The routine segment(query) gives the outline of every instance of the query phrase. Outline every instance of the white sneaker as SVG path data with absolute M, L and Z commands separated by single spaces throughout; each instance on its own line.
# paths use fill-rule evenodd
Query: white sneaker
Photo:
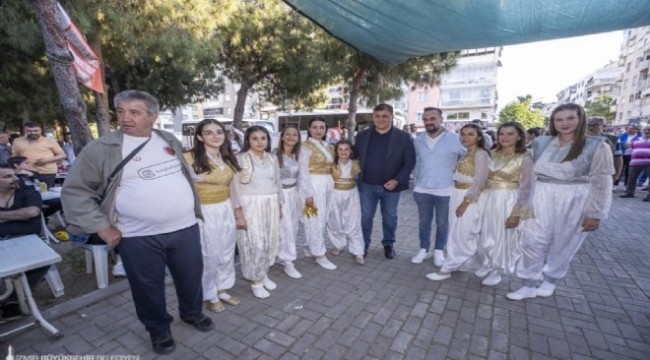
M 434 281 L 441 281 L 447 279 L 448 279 L 452 276 L 451 275 L 450 273 L 444 274 L 440 274 L 436 272 L 425 275 L 427 278 Z
M 485 266 L 483 266 L 474 272 L 475 276 L 481 278 L 486 277 L 490 270 Z
M 426 259 L 427 259 L 431 257 L 431 255 L 427 250 L 422 248 L 423 249 L 420 249 L 418 253 L 412 258 L 411 262 L 415 264 L 419 264 L 423 262 L 425 258 Z
M 274 282 L 270 280 L 268 276 L 265 276 L 262 281 L 263 286 L 268 290 L 274 290 L 277 288 L 277 284 Z
M 548 297 L 553 295 L 555 288 L 555 284 L 551 283 L 547 281 L 543 281 L 543 282 L 536 290 L 536 295 L 540 297 Z
M 494 270 L 482 281 L 482 284 L 488 286 L 494 286 L 500 283 L 502 279 L 500 274 L 498 271 Z
M 262 299 L 270 297 L 270 293 L 265 289 L 263 284 L 258 284 L 260 285 L 251 285 L 251 288 L 255 297 Z
M 534 298 L 537 296 L 536 292 L 536 288 L 532 287 L 526 287 L 524 286 L 516 291 L 506 294 L 506 297 L 510 300 L 518 301 L 521 300 L 529 298 Z
M 318 264 L 325 269 L 329 270 L 333 270 L 337 269 L 337 266 L 332 263 L 328 260 L 326 256 L 321 256 L 323 257 L 317 257 L 316 260 L 317 264 Z
M 112 273 L 114 277 L 124 277 L 127 275 L 126 274 L 122 261 L 118 261 L 114 266 L 112 270 Z
M 284 265 L 284 271 L 286 275 L 292 278 L 297 279 L 302 277 L 301 273 L 297 271 L 293 263 L 291 262 L 286 262 Z
M 442 267 L 444 260 L 444 254 L 443 250 L 434 250 L 434 265 L 437 267 Z

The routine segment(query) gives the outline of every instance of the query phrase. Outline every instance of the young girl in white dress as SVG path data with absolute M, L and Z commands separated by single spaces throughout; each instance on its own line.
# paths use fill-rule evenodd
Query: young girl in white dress
M 486 187 L 480 199 L 480 206 L 482 207 L 481 232 L 478 252 L 482 261 L 482 267 L 474 273 L 479 277 L 487 277 L 482 281 L 482 285 L 493 286 L 501 282 L 502 276 L 514 273 L 516 264 L 521 255 L 522 238 L 524 234 L 524 220 L 532 216 L 530 203 L 533 177 L 533 159 L 527 152 L 525 144 L 525 132 L 521 124 L 514 122 L 505 122 L 498 129 L 497 147 L 492 154 Z
M 438 281 L 450 278 L 452 272 L 456 271 L 464 264 L 473 258 L 477 251 L 481 228 L 482 207 L 478 205 L 479 197 L 486 185 L 488 175 L 490 158 L 489 152 L 485 145 L 484 135 L 480 126 L 476 124 L 467 124 L 461 128 L 460 135 L 461 141 L 467 151 L 457 164 L 453 175 L 454 185 L 450 200 L 449 225 L 450 231 L 447 246 L 447 255 L 439 271 L 426 275 L 431 280 Z
M 332 177 L 334 181 L 334 188 L 331 201 L 331 208 L 327 222 L 327 229 L 330 240 L 334 247 L 332 254 L 338 256 L 347 244 L 350 252 L 355 258 L 356 262 L 360 265 L 364 265 L 364 244 L 361 226 L 361 211 L 359 195 L 355 182 L 356 177 L 361 172 L 358 160 L 351 159 L 353 152 L 353 146 L 349 140 L 340 140 L 335 146 L 335 157 L 332 172 Z
M 282 208 L 282 217 L 280 223 L 280 248 L 277 261 L 284 266 L 284 271 L 290 278 L 301 278 L 302 276 L 292 263 L 297 259 L 296 248 L 296 240 L 306 198 L 313 198 L 314 194 L 309 177 L 309 157 L 305 156 L 305 152 L 301 150 L 300 133 L 297 127 L 289 125 L 280 132 L 280 141 L 276 153 L 280 169 L 284 200 Z
M 198 123 L 194 137 L 194 147 L 188 152 L 183 155 L 194 172 L 193 176 L 203 215 L 203 220 L 200 224 L 201 239 L 204 267 L 202 278 L 203 297 L 209 310 L 215 312 L 222 312 L 225 308 L 223 302 L 233 305 L 239 304 L 239 299 L 230 295 L 226 292 L 233 287 L 235 280 L 235 266 L 234 261 L 236 241 L 236 225 L 243 226 L 242 212 L 239 198 L 233 179 L 236 173 L 241 169 L 226 139 L 226 132 L 224 127 L 219 121 L 212 119 L 207 119 Z
M 314 190 L 314 196 L 305 199 L 305 206 L 316 206 L 318 215 L 312 216 L 303 215 L 302 219 L 305 229 L 307 248 L 306 255 L 315 257 L 317 264 L 328 270 L 334 270 L 338 268 L 326 258 L 326 251 L 324 235 L 326 230 L 326 222 L 328 218 L 331 204 L 331 198 L 333 189 L 332 168 L 334 157 L 333 147 L 325 141 L 327 130 L 325 119 L 321 117 L 313 117 L 309 122 L 308 139 L 302 143 L 301 150 L 308 159 L 309 177 Z
M 271 294 L 266 290 L 273 290 L 278 286 L 268 278 L 269 267 L 273 265 L 279 250 L 279 225 L 281 213 L 280 208 L 283 201 L 283 195 L 280 177 L 280 171 L 276 157 L 270 154 L 270 135 L 264 127 L 258 126 L 251 126 L 246 130 L 244 145 L 241 153 L 237 154 L 237 160 L 243 170 L 237 174 L 236 183 L 241 199 L 245 228 L 237 231 L 237 240 L 243 277 L 252 282 L 252 291 L 257 298 L 267 298 Z

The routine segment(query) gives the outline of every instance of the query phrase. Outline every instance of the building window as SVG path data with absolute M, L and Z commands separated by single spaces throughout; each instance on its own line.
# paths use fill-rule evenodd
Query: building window
M 626 79 L 625 81 L 624 79 L 623 85 L 623 89 L 626 89 L 628 85 L 628 80 L 630 79 Z
M 481 119 L 488 119 L 488 113 L 486 112 L 481 112 Z
M 226 107 L 226 111 L 227 115 L 231 115 L 232 111 L 232 108 L 228 107 L 227 109 Z
M 629 72 L 631 68 L 631 62 L 628 62 L 626 66 L 626 72 Z
M 417 121 L 422 121 L 423 112 L 417 112 Z
M 623 114 L 624 113 L 620 112 L 618 114 L 618 120 L 622 120 L 623 116 Z
M 198 111 L 198 106 L 192 106 L 192 110 L 194 111 Z
M 188 120 L 188 115 L 184 115 L 186 114 L 182 115 L 182 120 Z
M 204 109 L 203 112 L 204 117 L 215 117 L 219 115 L 223 115 L 224 114 L 224 110 L 221 106 L 221 108 L 212 108 Z
M 428 101 L 428 92 L 418 92 L 418 101 L 420 102 L 424 102 Z
M 225 101 L 231 101 L 231 96 L 230 94 L 226 94 L 225 97 Z
M 166 130 L 172 130 L 173 128 L 173 124 L 163 124 L 163 128 Z
M 633 86 L 637 84 L 637 80 L 638 76 L 634 76 L 633 79 L 632 84 Z
M 627 116 L 628 121 L 631 116 L 631 111 L 627 111 L 626 116 L 627 114 Z
M 630 103 L 634 101 L 634 95 L 630 95 L 629 97 L 629 101 Z

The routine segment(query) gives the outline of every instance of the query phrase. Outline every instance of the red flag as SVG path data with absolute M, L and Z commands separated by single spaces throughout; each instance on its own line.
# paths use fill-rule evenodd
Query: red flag
M 99 93 L 104 93 L 103 83 L 101 73 L 101 63 L 96 55 L 87 43 L 75 24 L 71 20 L 61 5 L 57 1 L 58 9 L 57 14 L 59 24 L 63 30 L 67 40 L 67 44 L 74 57 L 73 67 L 78 81 L 87 87 Z

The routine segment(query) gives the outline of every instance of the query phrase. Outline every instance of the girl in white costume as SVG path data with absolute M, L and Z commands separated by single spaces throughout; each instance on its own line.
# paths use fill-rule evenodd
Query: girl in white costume
M 295 268 L 293 263 L 296 259 L 296 242 L 299 224 L 305 203 L 305 199 L 314 197 L 309 175 L 309 157 L 306 157 L 301 149 L 300 138 L 300 133 L 297 127 L 289 125 L 281 131 L 279 144 L 276 154 L 279 163 L 284 199 L 282 210 L 282 217 L 280 221 L 280 247 L 278 257 L 279 262 L 284 266 L 285 273 L 292 278 L 301 278 L 301 274 Z
M 501 280 L 501 275 L 514 273 L 516 264 L 521 255 L 521 244 L 524 231 L 524 219 L 530 218 L 531 214 L 529 201 L 531 197 L 533 160 L 526 150 L 525 143 L 525 132 L 522 126 L 516 122 L 505 122 L 498 129 L 497 146 L 491 158 L 486 189 L 481 196 L 479 204 L 482 208 L 481 231 L 478 252 L 483 266 L 475 272 L 476 276 L 483 277 L 487 276 L 482 283 L 488 286 L 497 285 Z
M 309 217 L 304 215 L 302 219 L 304 226 L 307 245 L 306 255 L 316 257 L 316 262 L 325 269 L 334 270 L 338 267 L 327 259 L 324 234 L 329 213 L 333 188 L 333 180 L 331 176 L 334 157 L 333 147 L 324 140 L 328 130 L 323 117 L 313 117 L 309 122 L 308 139 L 302 143 L 301 150 L 309 160 L 309 177 L 314 190 L 314 196 L 306 199 L 305 206 L 314 206 L 318 209 L 317 215 Z
M 486 185 L 490 156 L 485 144 L 484 136 L 481 127 L 475 124 L 467 124 L 461 128 L 460 135 L 461 141 L 467 151 L 457 164 L 453 175 L 454 187 L 450 200 L 450 209 L 455 211 L 449 213 L 449 223 L 450 229 L 447 247 L 447 255 L 439 271 L 426 276 L 431 280 L 438 281 L 447 279 L 466 262 L 475 256 L 480 237 L 482 208 L 477 204 L 480 195 Z
M 611 149 L 602 137 L 585 136 L 586 128 L 586 115 L 584 110 L 579 104 L 562 104 L 555 108 L 551 115 L 550 135 L 537 138 L 533 144 L 533 149 L 535 162 L 534 169 L 536 180 L 533 201 L 535 218 L 528 222 L 521 260 L 517 267 L 517 277 L 524 279 L 524 286 L 516 291 L 506 294 L 508 299 L 517 300 L 528 298 L 551 296 L 554 292 L 556 282 L 566 275 L 571 261 L 581 246 L 588 232 L 597 230 L 601 219 L 606 219 L 611 205 L 612 191 L 612 175 L 615 171 Z
M 236 225 L 244 226 L 240 201 L 233 180 L 235 173 L 241 170 L 226 138 L 226 132 L 224 126 L 215 119 L 207 119 L 198 123 L 194 137 L 194 148 L 183 155 L 194 172 L 195 186 L 200 200 L 203 217 L 200 227 L 204 267 L 202 278 L 203 296 L 209 311 L 220 312 L 226 309 L 220 299 L 231 305 L 239 304 L 239 299 L 228 294 L 227 292 L 235 283 L 235 266 L 234 261 L 236 241 Z
M 246 222 L 246 228 L 237 231 L 237 241 L 241 262 L 242 273 L 244 278 L 252 281 L 252 291 L 257 298 L 267 298 L 271 294 L 266 290 L 273 290 L 278 286 L 268 278 L 268 271 L 274 262 L 279 250 L 279 223 L 281 214 L 280 209 L 283 199 L 280 171 L 276 157 L 270 154 L 270 136 L 267 130 L 260 126 L 251 126 L 246 130 L 244 145 L 241 153 L 237 155 L 238 162 L 242 168 L 237 177 L 235 182 L 241 197 L 243 216 Z
M 349 140 L 340 140 L 335 146 L 335 157 L 332 172 L 332 177 L 334 181 L 334 188 L 331 201 L 332 205 L 327 222 L 327 229 L 330 240 L 334 247 L 331 253 L 338 256 L 348 243 L 350 253 L 354 256 L 357 264 L 364 265 L 364 244 L 361 226 L 361 211 L 359 195 L 355 183 L 355 179 L 361 170 L 358 160 L 352 160 L 353 146 Z

